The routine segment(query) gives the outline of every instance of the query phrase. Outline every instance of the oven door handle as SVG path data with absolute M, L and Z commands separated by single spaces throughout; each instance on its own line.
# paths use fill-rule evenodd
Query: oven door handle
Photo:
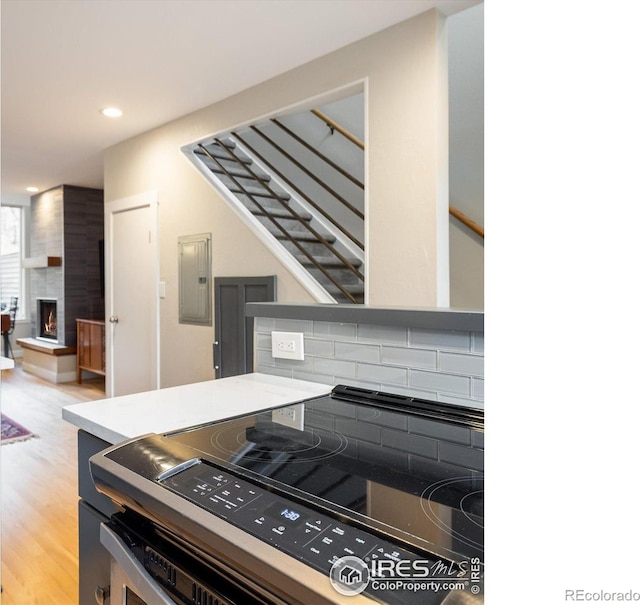
M 120 537 L 111 529 L 106 524 L 102 523 L 100 529 L 100 541 L 110 554 L 114 561 L 121 569 L 127 579 L 127 584 L 144 602 L 162 605 L 176 605 L 151 577 L 127 547 Z M 124 590 L 126 587 L 118 587 L 111 585 L 111 595 L 113 598 L 115 590 Z

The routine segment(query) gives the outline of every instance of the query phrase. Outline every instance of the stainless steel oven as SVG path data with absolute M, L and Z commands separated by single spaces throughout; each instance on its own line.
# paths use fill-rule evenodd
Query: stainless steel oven
M 112 555 L 111 604 L 131 603 L 148 605 L 182 603 L 206 605 L 385 603 L 389 605 L 483 603 L 483 515 L 484 421 L 482 411 L 403 396 L 341 386 L 328 395 L 271 410 L 160 435 L 148 435 L 107 449 L 89 460 L 96 488 L 111 498 L 121 510 L 101 527 L 101 541 Z

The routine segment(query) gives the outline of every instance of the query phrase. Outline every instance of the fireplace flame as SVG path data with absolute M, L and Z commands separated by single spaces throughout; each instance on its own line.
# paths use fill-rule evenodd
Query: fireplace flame
M 45 323 L 44 328 L 45 334 L 50 335 L 56 335 L 57 327 L 56 320 L 52 310 L 49 314 L 48 319 Z

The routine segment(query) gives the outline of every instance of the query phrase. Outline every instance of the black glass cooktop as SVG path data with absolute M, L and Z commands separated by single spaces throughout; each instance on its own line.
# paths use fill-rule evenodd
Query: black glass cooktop
M 481 557 L 483 553 L 483 488 L 484 448 L 482 411 L 345 387 L 336 387 L 331 396 L 316 398 L 290 406 L 202 426 L 168 435 L 169 439 L 199 452 L 203 458 L 238 475 L 307 504 L 401 540 L 416 547 L 458 560 Z

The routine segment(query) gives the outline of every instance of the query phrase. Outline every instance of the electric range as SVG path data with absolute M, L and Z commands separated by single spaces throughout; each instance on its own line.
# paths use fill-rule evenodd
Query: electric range
M 171 603 L 235 604 L 255 603 L 428 603 L 483 603 L 484 559 L 484 418 L 482 410 L 339 385 L 330 394 L 278 408 L 161 435 L 149 435 L 112 447 L 89 461 L 96 486 L 122 508 L 105 528 L 103 543 L 130 551 L 139 569 L 135 573 L 151 579 L 154 591 Z M 144 600 L 140 578 L 130 592 Z

